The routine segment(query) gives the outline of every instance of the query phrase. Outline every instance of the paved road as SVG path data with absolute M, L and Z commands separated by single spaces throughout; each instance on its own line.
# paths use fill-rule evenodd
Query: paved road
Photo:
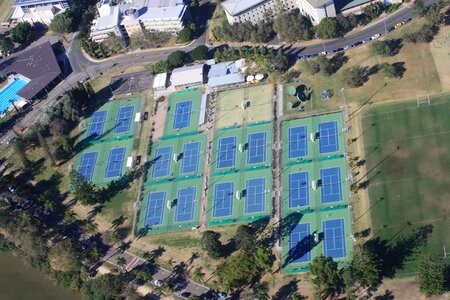
M 124 252 L 119 251 L 117 248 L 113 247 L 108 250 L 103 259 L 105 261 L 107 261 L 115 265 L 117 257 L 121 257 L 125 258 L 126 262 L 125 267 L 128 272 L 140 265 L 141 265 L 147 262 L 141 258 L 126 251 Z M 208 293 L 210 289 L 205 286 L 199 284 L 188 279 L 187 285 L 182 288 L 183 293 L 185 291 L 198 296 Z M 159 267 L 158 266 L 156 270 L 152 277 L 154 280 L 167 281 L 173 274 L 169 270 Z M 180 293 L 181 291 L 176 291 Z

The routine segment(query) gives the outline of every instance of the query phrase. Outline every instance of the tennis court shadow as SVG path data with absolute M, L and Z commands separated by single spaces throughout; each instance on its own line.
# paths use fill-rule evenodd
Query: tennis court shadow
M 287 256 L 289 258 L 285 260 L 282 265 L 282 268 L 284 268 L 289 264 L 296 261 L 298 259 L 311 252 L 311 250 L 319 244 L 319 242 L 315 242 L 314 237 L 315 234 L 318 234 L 318 241 L 323 240 L 325 234 L 321 233 L 317 233 L 315 230 L 313 233 L 306 236 L 300 241 L 298 242 L 294 248 L 289 249 Z
M 412 225 L 408 221 L 404 226 L 397 231 L 389 240 L 382 239 L 377 237 L 366 242 L 364 245 L 369 251 L 379 256 L 382 260 L 382 276 L 390 278 L 394 277 L 397 271 L 403 268 L 407 259 L 420 247 L 426 245 L 428 239 L 432 233 L 433 229 L 433 225 L 427 224 L 411 230 L 410 234 L 402 234 L 406 229 Z
M 295 212 L 290 214 L 282 220 L 281 227 L 281 234 L 282 238 L 284 238 L 288 237 L 292 230 L 293 225 L 297 225 L 299 223 L 303 216 L 302 214 L 298 212 Z
M 100 195 L 99 197 L 102 202 L 106 202 L 111 199 L 121 191 L 129 187 L 131 183 L 142 175 L 144 169 L 143 166 L 139 166 L 132 171 L 122 176 L 118 179 L 112 181 L 105 187 L 100 191 Z

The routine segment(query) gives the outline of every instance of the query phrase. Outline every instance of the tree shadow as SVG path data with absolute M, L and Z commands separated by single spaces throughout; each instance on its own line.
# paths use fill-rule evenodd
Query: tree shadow
M 283 286 L 273 295 L 271 299 L 274 300 L 283 300 L 288 299 L 298 291 L 298 280 L 291 280 L 290 282 Z
M 400 51 L 403 45 L 403 40 L 399 38 L 397 39 L 390 39 L 385 41 L 388 45 L 391 50 L 392 50 L 393 56 L 397 55 Z
M 332 74 L 336 73 L 344 64 L 348 62 L 349 59 L 348 58 L 345 54 L 345 52 L 340 52 L 336 54 L 330 59 L 331 69 Z
M 404 73 L 406 72 L 405 63 L 403 62 L 397 62 L 392 64 L 395 69 L 396 73 L 396 76 L 399 78 L 403 78 Z

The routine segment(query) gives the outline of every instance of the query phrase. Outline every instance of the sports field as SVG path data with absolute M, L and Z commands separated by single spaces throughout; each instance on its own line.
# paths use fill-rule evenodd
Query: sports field
M 230 170 L 239 170 L 252 169 L 264 166 L 270 166 L 272 162 L 272 125 L 269 123 L 261 123 L 250 126 L 247 126 L 229 129 L 222 129 L 216 130 L 214 134 L 213 151 L 211 166 L 211 171 L 214 175 L 215 172 L 221 173 Z
M 144 185 L 143 199 L 137 221 L 137 234 L 158 233 L 183 230 L 189 230 L 199 225 L 200 201 L 203 195 L 202 182 L 202 178 L 185 180 L 177 180 L 170 182 L 156 184 Z
M 187 133 L 198 132 L 199 119 L 200 115 L 202 96 L 201 90 L 197 89 L 190 89 L 176 92 L 170 96 L 167 111 L 164 133 L 165 136 L 172 136 Z
M 257 86 L 246 87 L 219 92 L 216 101 L 216 107 L 215 128 L 221 128 L 233 126 L 240 126 L 253 123 L 265 121 L 270 121 L 272 116 L 272 107 L 273 85 L 259 85 Z M 243 102 L 247 102 L 247 108 L 243 110 L 242 106 Z
M 161 139 L 152 145 L 150 165 L 147 175 L 147 183 L 154 182 L 167 181 L 177 178 L 186 179 L 184 178 L 201 177 L 203 174 L 206 145 L 206 135 L 202 134 L 196 134 L 182 137 L 166 139 Z
M 375 237 L 386 239 L 390 245 L 407 236 L 415 228 L 429 224 L 433 225 L 433 230 L 427 244 L 426 249 L 442 257 L 444 245 L 450 252 L 450 236 L 448 231 L 450 227 L 450 201 L 450 176 L 450 124 L 448 116 L 450 109 L 450 95 L 446 95 L 431 98 L 431 105 L 421 104 L 418 108 L 416 101 L 404 101 L 399 103 L 377 105 L 366 111 L 362 119 L 362 128 L 365 153 L 367 176 L 363 179 L 368 181 L 368 188 L 370 200 L 370 211 L 372 222 L 372 231 Z M 414 272 L 414 255 L 398 274 L 409 274 Z M 446 255 L 448 262 L 450 262 L 450 255 Z
M 96 110 L 85 122 L 84 125 L 86 132 L 85 137 L 94 140 L 110 140 L 119 137 L 133 137 L 136 129 L 135 115 L 140 112 L 140 98 L 134 98 L 123 100 L 109 101 Z
M 282 225 L 282 237 L 283 271 L 288 273 L 303 272 L 308 271 L 308 264 L 317 256 L 322 254 L 331 257 L 337 261 L 340 267 L 345 266 L 351 259 L 352 252 L 351 225 L 351 218 L 347 177 L 347 165 L 342 113 L 334 113 L 282 122 L 282 170 L 281 179 L 282 185 L 281 206 L 283 218 Z
M 216 175 L 210 177 L 208 198 L 207 217 L 207 226 L 230 224 L 237 222 L 251 222 L 271 215 L 272 203 L 271 197 L 272 183 L 271 168 L 257 169 L 238 172 L 231 172 L 227 174 Z

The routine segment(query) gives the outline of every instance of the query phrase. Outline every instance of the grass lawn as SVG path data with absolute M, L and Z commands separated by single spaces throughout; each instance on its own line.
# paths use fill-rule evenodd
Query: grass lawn
M 450 123 L 447 118 L 450 110 L 450 94 L 444 94 L 431 98 L 431 105 L 423 104 L 418 109 L 416 101 L 403 101 L 392 104 L 373 105 L 370 109 L 367 109 L 362 117 L 362 127 L 365 156 L 367 176 L 360 177 L 361 181 L 368 180 L 368 189 L 370 201 L 370 211 L 372 222 L 372 232 L 374 236 L 388 241 L 388 244 L 394 243 L 406 236 L 414 229 L 429 224 L 433 226 L 432 233 L 423 249 L 443 257 L 443 246 L 450 250 L 450 236 L 448 232 L 450 225 L 449 213 L 450 205 L 449 175 L 450 165 Z M 415 265 L 413 254 L 398 272 L 399 275 L 413 273 Z
M 12 8 L 11 6 L 14 2 L 14 0 L 4 0 L 0 1 L 0 22 L 4 22 L 9 18 L 12 13 Z
M 441 83 L 440 78 L 429 44 L 410 44 L 404 42 L 398 54 L 392 57 L 373 56 L 370 52 L 370 44 L 356 48 L 345 52 L 346 61 L 335 75 L 326 76 L 322 74 L 310 75 L 302 71 L 302 62 L 297 63 L 293 68 L 302 72 L 298 81 L 288 84 L 295 86 L 303 84 L 308 88 L 312 88 L 313 92 L 311 99 L 304 104 L 306 112 L 313 112 L 338 108 L 345 103 L 351 107 L 349 113 L 357 109 L 366 102 L 379 102 L 394 99 L 412 99 L 418 95 L 435 94 L 443 91 L 446 87 Z M 402 79 L 392 79 L 386 78 L 381 74 L 370 75 L 368 81 L 360 88 L 351 88 L 347 86 L 343 78 L 343 70 L 358 65 L 369 68 L 385 62 L 390 63 L 403 63 L 405 70 Z M 409 32 L 413 32 L 423 25 L 424 20 L 420 19 L 410 23 L 400 30 L 388 34 L 384 39 L 397 39 Z M 330 100 L 321 100 L 321 90 L 330 89 L 333 94 Z M 298 113 L 298 109 L 285 110 L 285 115 Z M 288 101 L 293 102 L 294 98 L 285 96 L 285 109 Z

